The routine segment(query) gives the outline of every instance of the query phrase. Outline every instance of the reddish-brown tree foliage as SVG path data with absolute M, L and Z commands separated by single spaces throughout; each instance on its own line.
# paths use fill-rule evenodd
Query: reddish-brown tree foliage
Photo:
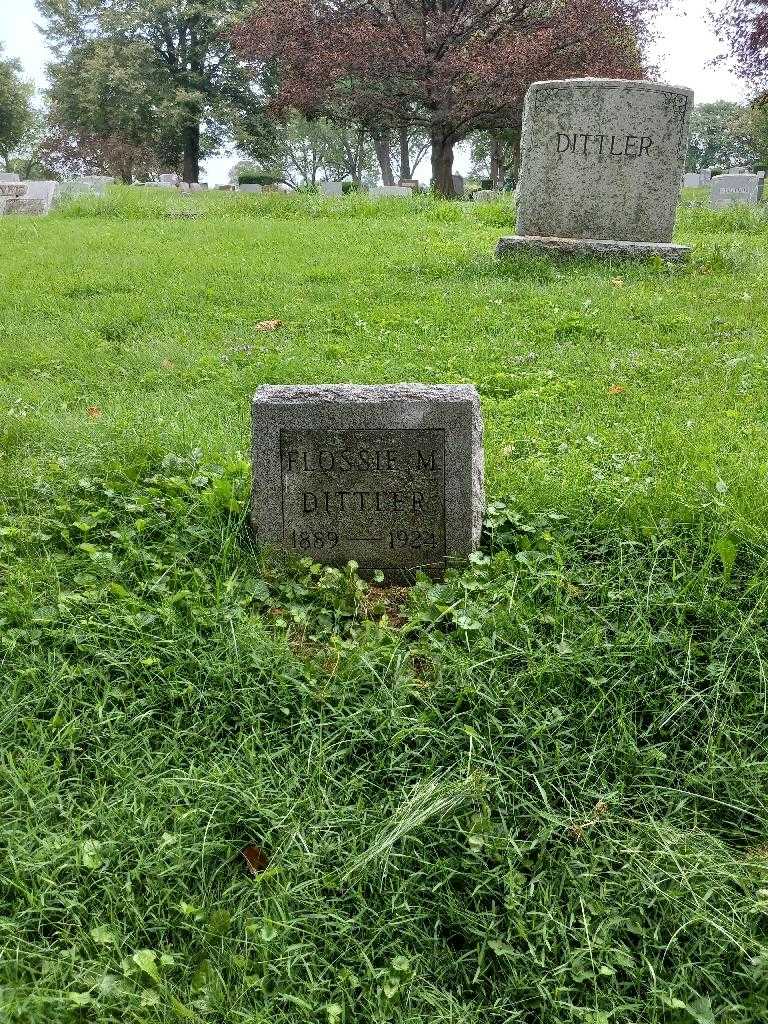
M 712 15 L 718 35 L 728 46 L 738 74 L 750 84 L 755 94 L 768 96 L 768 0 L 727 0 Z
M 646 17 L 666 1 L 660 0 L 487 0 L 295 0 L 264 0 L 260 9 L 235 30 L 235 45 L 258 69 L 269 68 L 279 82 L 271 109 L 295 108 L 310 116 L 317 114 L 359 121 L 373 130 L 410 124 L 424 128 L 431 138 L 433 182 L 442 194 L 452 195 L 452 146 L 476 129 L 500 129 L 519 122 L 525 90 L 533 80 L 587 75 L 638 78 L 644 76 L 643 47 L 647 30 Z

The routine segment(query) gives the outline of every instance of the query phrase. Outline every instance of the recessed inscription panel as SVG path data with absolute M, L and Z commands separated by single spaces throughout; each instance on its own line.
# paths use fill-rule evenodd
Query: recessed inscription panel
M 354 429 L 338 431 L 312 430 L 280 432 L 280 447 L 284 546 L 297 554 L 312 557 L 324 563 L 343 565 L 353 559 L 363 568 L 400 569 L 441 563 L 445 557 L 445 431 L 441 429 L 407 429 L 373 430 Z

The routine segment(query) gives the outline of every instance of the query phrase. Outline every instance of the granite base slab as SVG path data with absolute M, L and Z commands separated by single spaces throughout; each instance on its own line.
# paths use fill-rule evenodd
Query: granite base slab
M 669 243 L 591 239 L 581 239 L 535 236 L 508 236 L 500 239 L 496 249 L 496 256 L 501 257 L 517 252 L 530 252 L 557 255 L 566 255 L 629 258 L 638 258 L 643 259 L 657 255 L 665 261 L 676 262 L 686 260 L 690 254 L 690 247 Z

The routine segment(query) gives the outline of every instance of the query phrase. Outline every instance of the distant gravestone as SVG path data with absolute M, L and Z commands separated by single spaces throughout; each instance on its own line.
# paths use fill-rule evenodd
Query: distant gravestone
M 668 259 L 685 258 L 689 249 L 671 244 L 688 142 L 688 126 L 694 93 L 689 89 L 648 82 L 600 79 L 578 79 L 533 83 L 526 97 L 522 137 L 522 165 L 518 194 L 518 236 L 500 240 L 498 255 L 521 248 L 552 251 L 622 254 L 628 256 L 656 253 Z
M 502 193 L 500 191 L 493 189 L 476 189 L 472 195 L 473 202 L 482 203 L 495 201 L 501 198 Z
M 44 180 L 42 181 L 30 181 L 26 182 L 27 188 L 25 199 L 31 208 L 26 212 L 44 214 L 49 212 L 52 206 L 55 194 L 57 182 L 52 180 Z
M 169 184 L 174 186 L 178 184 L 180 180 L 178 173 L 163 173 L 159 175 L 159 181 L 164 184 Z
M 252 403 L 253 446 L 253 495 L 252 524 L 258 541 L 322 563 L 342 567 L 352 559 L 365 571 L 381 570 L 391 578 L 402 578 L 418 567 L 437 572 L 454 559 L 466 558 L 479 544 L 483 503 L 482 421 L 477 391 L 470 386 L 404 384 L 391 386 L 261 386 Z
M 0 195 L 6 198 L 5 213 L 40 215 L 49 213 L 52 207 L 58 182 L 52 181 L 28 181 L 16 183 L 0 183 Z
M 319 189 L 321 193 L 326 196 L 342 196 L 344 193 L 344 183 L 340 181 L 324 181 L 319 183 Z
M 20 177 L 18 174 L 9 172 L 0 172 L 0 182 L 16 183 L 20 182 Z
M 716 176 L 711 183 L 711 208 L 716 209 L 723 209 L 733 205 L 757 205 L 763 200 L 764 186 L 764 178 L 758 174 L 729 174 Z
M 463 196 L 465 191 L 465 182 L 463 176 L 458 173 L 452 175 L 454 195 L 459 196 Z
M 375 198 L 380 197 L 407 197 L 413 195 L 413 188 L 399 185 L 395 186 L 382 185 L 370 188 L 370 195 Z
M 712 178 L 712 168 L 703 168 L 700 174 L 701 184 L 703 185 L 707 185 L 711 182 Z
M 701 185 L 701 174 L 691 172 L 685 174 L 683 180 L 683 188 L 699 188 Z
M 419 180 L 415 179 L 401 179 L 398 183 L 400 187 L 410 188 L 415 194 L 421 190 L 421 185 Z

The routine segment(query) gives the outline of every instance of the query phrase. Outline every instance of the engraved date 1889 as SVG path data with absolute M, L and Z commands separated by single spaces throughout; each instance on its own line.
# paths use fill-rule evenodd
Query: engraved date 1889
M 338 545 L 340 538 L 337 531 L 323 531 L 300 529 L 302 530 L 292 530 L 290 535 L 293 548 L 297 550 L 331 550 Z

